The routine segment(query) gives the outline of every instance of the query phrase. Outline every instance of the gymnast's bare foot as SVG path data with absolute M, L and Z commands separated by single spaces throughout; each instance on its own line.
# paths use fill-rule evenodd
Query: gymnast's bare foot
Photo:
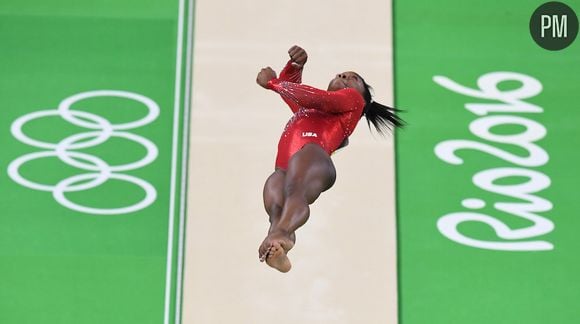
M 290 235 L 282 233 L 271 233 L 266 238 L 260 247 L 260 262 L 266 261 L 269 266 L 278 270 L 281 272 L 288 272 L 291 268 L 291 263 L 287 255 L 288 251 L 292 248 L 294 244 L 290 237 Z

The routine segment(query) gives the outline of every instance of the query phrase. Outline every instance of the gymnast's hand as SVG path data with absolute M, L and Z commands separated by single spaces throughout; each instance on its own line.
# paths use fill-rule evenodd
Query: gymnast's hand
M 302 48 L 296 45 L 295 45 L 290 48 L 288 52 L 292 61 L 292 65 L 297 68 L 302 68 L 305 64 L 307 62 L 308 56 L 305 50 Z
M 258 74 L 256 81 L 259 85 L 266 89 L 267 89 L 267 85 L 269 81 L 276 78 L 277 76 L 275 71 L 270 67 L 266 67 L 261 70 Z

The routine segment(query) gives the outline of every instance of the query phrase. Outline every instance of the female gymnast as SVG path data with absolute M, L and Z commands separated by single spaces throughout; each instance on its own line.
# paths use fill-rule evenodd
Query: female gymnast
M 347 72 L 341 73 L 331 80 L 326 91 L 301 84 L 302 70 L 308 58 L 306 51 L 300 47 L 294 46 L 288 51 L 290 59 L 278 77 L 273 69 L 269 67 L 261 69 L 257 77 L 257 83 L 264 88 L 277 92 L 292 110 L 293 116 L 287 124 L 279 141 L 274 173 L 266 181 L 263 193 L 264 204 L 271 224 L 267 236 L 259 248 L 259 258 L 270 266 L 282 272 L 288 272 L 292 267 L 286 253 L 295 245 L 295 231 L 307 222 L 310 213 L 309 206 L 325 191 L 332 187 L 336 178 L 336 171 L 330 156 L 334 151 L 347 145 L 349 137 L 364 114 L 369 125 L 372 123 L 378 132 L 383 134 L 392 126 L 399 127 L 404 123 L 397 115 L 398 110 L 376 103 L 371 96 L 371 87 L 356 72 Z

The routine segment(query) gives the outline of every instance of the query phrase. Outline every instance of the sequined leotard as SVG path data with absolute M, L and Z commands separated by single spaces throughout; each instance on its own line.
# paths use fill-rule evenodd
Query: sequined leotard
M 343 141 L 351 135 L 361 117 L 366 102 L 357 90 L 350 88 L 343 89 L 336 91 L 326 91 L 301 84 L 301 77 L 302 69 L 295 67 L 289 62 L 280 74 L 279 78 L 269 81 L 268 88 L 280 94 L 294 114 L 287 124 L 279 142 L 275 168 L 287 169 L 290 158 L 308 143 L 315 143 L 321 146 L 329 155 L 339 148 Z

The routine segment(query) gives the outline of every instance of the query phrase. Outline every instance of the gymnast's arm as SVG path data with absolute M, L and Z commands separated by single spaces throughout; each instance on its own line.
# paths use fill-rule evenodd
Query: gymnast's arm
M 302 74 L 303 68 L 306 63 L 308 59 L 308 55 L 304 49 L 298 46 L 294 45 L 288 51 L 290 58 L 285 67 L 281 72 L 279 79 L 285 81 L 301 84 L 302 82 Z
M 324 111 L 330 113 L 342 113 L 355 110 L 364 105 L 364 101 L 355 89 L 344 89 L 336 91 L 327 91 L 319 89 L 306 85 L 293 83 L 276 79 L 271 79 L 267 84 L 267 88 L 280 94 L 283 98 L 287 98 L 300 106 Z
M 302 74 L 303 68 L 308 58 L 306 51 L 297 45 L 291 47 L 288 51 L 290 58 L 283 70 L 281 72 L 279 77 L 277 79 L 276 73 L 272 68 L 268 67 L 261 70 L 258 75 L 256 80 L 259 85 L 268 90 L 267 84 L 269 80 L 275 79 L 282 81 L 300 84 L 302 81 Z M 298 111 L 300 107 L 296 102 L 282 95 L 282 98 L 294 113 Z
M 302 66 L 299 66 L 291 60 L 290 60 L 281 72 L 278 80 L 282 80 L 288 82 L 299 84 L 302 82 Z M 301 107 L 294 101 L 285 96 L 281 96 L 284 101 L 289 107 L 293 113 L 297 112 Z
M 308 58 L 306 51 L 300 47 L 295 45 L 291 47 L 288 51 L 290 58 L 283 70 L 280 73 L 279 80 L 284 81 L 295 83 L 299 84 L 302 83 L 302 74 L 303 68 Z M 282 98 L 286 103 L 289 107 L 293 113 L 296 113 L 301 107 L 295 102 L 286 97 L 282 96 Z
M 294 83 L 298 83 L 298 84 L 302 83 L 302 74 L 303 68 L 302 66 L 298 66 L 291 60 L 289 60 L 284 68 L 280 73 L 279 80 Z

